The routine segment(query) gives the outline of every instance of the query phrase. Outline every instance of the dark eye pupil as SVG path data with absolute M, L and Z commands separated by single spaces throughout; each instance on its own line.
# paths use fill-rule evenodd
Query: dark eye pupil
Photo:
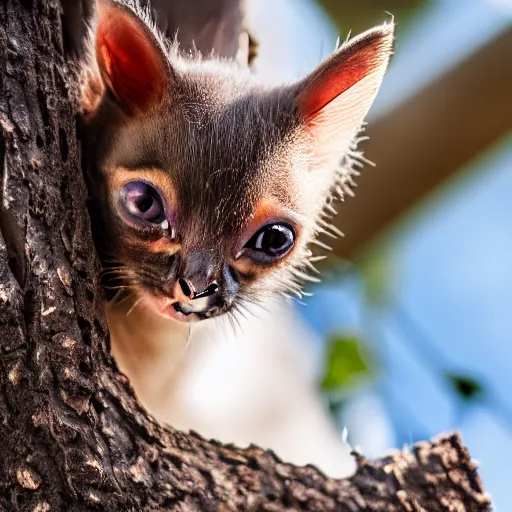
M 284 256 L 293 246 L 295 238 L 295 234 L 292 227 L 286 224 L 273 224 L 262 227 L 245 245 L 246 249 L 251 249 L 250 257 L 256 261 L 264 263 L 272 262 Z
M 263 234 L 262 245 L 262 250 L 269 252 L 277 252 L 282 249 L 285 244 L 287 243 L 287 239 L 284 233 L 276 229 L 269 229 Z
M 161 196 L 155 188 L 149 184 L 142 181 L 133 181 L 126 184 L 121 191 L 120 198 L 122 204 L 125 210 L 134 217 L 143 221 L 155 224 L 159 224 L 165 220 L 165 212 Z
M 136 202 L 136 206 L 138 210 L 142 212 L 146 212 L 150 209 L 153 204 L 154 200 L 152 197 L 148 196 L 140 198 Z

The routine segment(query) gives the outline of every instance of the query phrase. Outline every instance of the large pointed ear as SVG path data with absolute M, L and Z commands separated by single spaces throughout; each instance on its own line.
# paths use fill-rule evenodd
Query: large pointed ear
M 160 104 L 172 74 L 170 66 L 161 44 L 146 23 L 131 9 L 112 0 L 99 0 L 95 36 L 95 54 L 100 74 L 106 88 L 110 90 L 124 111 L 129 115 L 144 112 Z
M 333 164 L 345 152 L 360 128 L 381 84 L 392 51 L 394 27 L 392 23 L 374 28 L 349 41 L 299 84 L 299 91 L 296 99 L 298 109 L 306 131 L 313 136 L 316 156 Z

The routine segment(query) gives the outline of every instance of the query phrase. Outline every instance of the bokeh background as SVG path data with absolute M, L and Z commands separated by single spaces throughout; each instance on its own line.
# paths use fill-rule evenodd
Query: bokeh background
M 398 26 L 395 56 L 370 116 L 368 134 L 373 138 L 363 146 L 366 156 L 378 165 L 364 168 L 355 197 L 340 206 L 336 224 L 347 236 L 333 245 L 334 255 L 324 267 L 323 283 L 309 288 L 315 295 L 294 308 L 316 335 L 308 343 L 319 387 L 339 429 L 347 428 L 349 442 L 370 456 L 380 456 L 388 449 L 428 438 L 443 431 L 458 429 L 479 466 L 487 490 L 492 494 L 497 510 L 512 510 L 512 495 L 506 465 L 512 454 L 512 2 L 505 0 L 260 0 L 249 5 L 259 45 L 258 69 L 270 80 L 281 81 L 301 77 L 334 49 L 336 40 L 390 19 L 391 12 Z

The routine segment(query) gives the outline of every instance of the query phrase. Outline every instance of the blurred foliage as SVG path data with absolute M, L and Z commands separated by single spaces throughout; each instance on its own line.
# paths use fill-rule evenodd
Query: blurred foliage
M 338 281 L 350 272 L 355 270 L 356 268 L 352 262 L 341 258 L 331 253 L 324 259 L 314 265 L 319 270 L 319 277 L 324 281 Z M 305 283 L 305 291 L 310 291 L 309 288 L 313 289 L 318 285 L 314 282 L 312 286 L 310 283 Z
M 328 340 L 326 350 L 326 361 L 323 379 L 321 384 L 323 389 L 328 392 L 345 390 L 351 387 L 355 384 L 363 377 L 371 377 L 372 371 L 366 357 L 362 353 L 361 341 L 356 336 L 333 336 Z
M 342 425 L 338 423 L 341 415 L 346 404 L 345 400 L 337 397 L 331 397 L 327 396 L 327 404 L 328 410 L 331 415 L 334 422 L 340 429 Z
M 473 401 L 481 397 L 484 391 L 483 385 L 475 378 L 464 375 L 450 374 L 449 372 L 446 377 L 451 387 L 455 391 L 459 398 L 466 402 Z
M 393 287 L 396 288 L 396 281 L 394 282 L 395 275 L 394 270 L 394 260 L 390 246 L 385 246 L 381 243 L 377 243 L 372 245 L 358 261 L 358 266 L 363 278 L 365 289 L 365 299 L 372 305 L 385 305 L 390 291 L 391 284 L 394 283 Z
M 387 12 L 393 15 L 397 24 L 397 30 L 400 30 L 423 8 L 427 7 L 432 2 L 428 0 L 317 0 L 331 17 L 342 33 L 346 34 L 350 30 L 354 34 L 361 32 L 388 19 Z

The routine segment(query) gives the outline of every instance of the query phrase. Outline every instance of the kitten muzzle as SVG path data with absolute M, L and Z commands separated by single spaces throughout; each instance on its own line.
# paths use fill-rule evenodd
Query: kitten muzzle
M 222 300 L 217 294 L 219 287 L 216 281 L 213 282 L 201 292 L 196 292 L 192 284 L 184 279 L 179 279 L 178 284 L 183 294 L 190 300 L 177 302 L 173 304 L 173 308 L 177 311 L 187 316 L 193 313 L 201 317 L 206 318 L 211 316 L 220 309 Z
M 178 274 L 178 278 L 173 284 L 171 294 L 174 300 L 172 307 L 175 311 L 185 316 L 195 315 L 192 319 L 204 319 L 219 315 L 227 311 L 233 303 L 239 290 L 239 286 L 233 272 L 228 263 L 222 261 L 217 254 L 211 251 L 189 251 Z

